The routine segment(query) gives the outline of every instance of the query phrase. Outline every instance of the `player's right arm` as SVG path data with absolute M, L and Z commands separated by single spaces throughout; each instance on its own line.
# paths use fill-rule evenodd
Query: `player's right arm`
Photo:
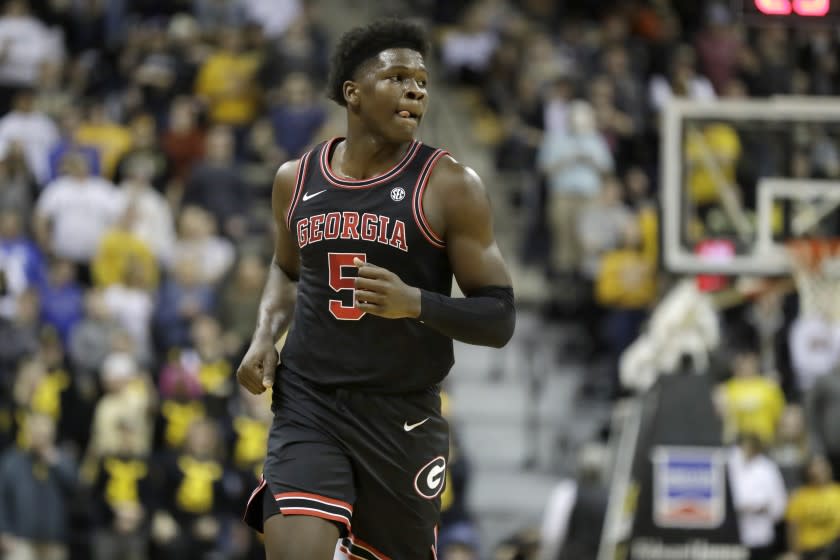
M 300 266 L 299 248 L 286 223 L 286 214 L 292 201 L 298 166 L 298 159 L 282 164 L 275 177 L 272 193 L 272 208 L 276 232 L 274 253 L 259 308 L 257 322 L 251 344 L 237 371 L 237 378 L 240 384 L 254 394 L 260 394 L 273 384 L 275 370 L 279 359 L 275 346 L 276 342 L 289 326 L 293 316 L 296 293 L 296 283 L 299 276 Z

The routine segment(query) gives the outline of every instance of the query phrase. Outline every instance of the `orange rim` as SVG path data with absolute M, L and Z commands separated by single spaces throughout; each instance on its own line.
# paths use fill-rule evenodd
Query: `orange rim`
M 795 267 L 811 271 L 817 271 L 822 262 L 827 258 L 840 255 L 840 238 L 824 238 L 820 239 L 808 238 L 791 240 L 785 243 L 789 255 Z

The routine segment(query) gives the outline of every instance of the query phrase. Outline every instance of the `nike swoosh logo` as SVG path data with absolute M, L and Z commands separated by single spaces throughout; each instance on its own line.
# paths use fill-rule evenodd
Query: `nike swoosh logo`
M 323 190 L 310 195 L 309 193 L 305 193 L 301 199 L 305 202 L 327 191 L 326 190 L 326 189 Z
M 430 418 L 428 417 L 423 420 L 414 424 L 409 425 L 406 421 L 403 427 L 405 432 L 409 432 L 428 421 Z

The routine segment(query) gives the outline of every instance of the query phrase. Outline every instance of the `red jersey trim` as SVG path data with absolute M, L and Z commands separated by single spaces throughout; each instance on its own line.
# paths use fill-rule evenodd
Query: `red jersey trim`
M 266 487 L 267 483 L 266 479 L 261 476 L 261 479 L 258 485 L 253 491 L 248 500 L 245 509 L 245 513 L 242 518 L 245 519 L 253 501 Z
M 291 222 L 294 212 L 299 201 L 300 196 L 303 190 L 303 185 L 305 182 L 309 162 L 311 155 L 311 151 L 302 156 L 299 162 L 294 191 L 290 205 L 286 215 L 286 226 L 291 232 Z
M 354 535 L 350 535 L 351 545 L 350 550 L 352 555 L 352 548 L 358 548 L 372 555 L 379 560 L 392 560 L 392 559 L 369 544 L 359 539 Z
M 286 508 L 280 507 L 279 510 L 284 515 L 301 515 L 305 516 L 316 517 L 330 521 L 342 523 L 349 531 L 351 527 L 350 522 L 346 517 L 327 513 L 323 511 L 312 508 Z
M 298 499 L 311 500 L 347 510 L 352 516 L 353 506 L 349 503 L 336 499 L 330 498 L 320 495 L 311 493 L 299 492 L 286 492 L 284 493 L 279 493 L 274 495 L 275 500 L 277 501 L 285 499 Z
M 413 192 L 412 209 L 415 221 L 422 234 L 431 245 L 440 249 L 445 248 L 446 244 L 442 237 L 436 233 L 427 220 L 423 207 L 423 195 L 434 167 L 442 157 L 449 154 L 446 150 L 438 149 L 429 158 L 423 168 L 419 176 Z
M 329 160 L 329 155 L 332 151 L 335 143 L 344 138 L 336 137 L 326 142 L 321 148 L 320 161 L 320 165 L 323 177 L 334 186 L 341 188 L 369 188 L 384 183 L 393 179 L 401 173 L 413 160 L 422 144 L 418 140 L 413 141 L 403 158 L 394 167 L 382 174 L 371 178 L 361 180 L 342 178 L 334 174 L 331 168 Z

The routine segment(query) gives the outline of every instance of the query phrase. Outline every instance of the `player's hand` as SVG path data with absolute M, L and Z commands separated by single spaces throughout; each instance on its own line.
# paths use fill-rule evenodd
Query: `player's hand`
M 407 318 L 415 318 L 419 316 L 420 310 L 420 289 L 406 285 L 395 273 L 384 268 L 376 266 L 356 258 L 353 263 L 358 269 L 358 276 L 355 280 L 355 286 L 354 303 L 357 308 L 370 314 L 390 319 Z
M 260 394 L 272 386 L 274 382 L 275 372 L 279 359 L 273 340 L 269 338 L 255 337 L 236 372 L 238 382 L 249 391 L 254 394 Z

